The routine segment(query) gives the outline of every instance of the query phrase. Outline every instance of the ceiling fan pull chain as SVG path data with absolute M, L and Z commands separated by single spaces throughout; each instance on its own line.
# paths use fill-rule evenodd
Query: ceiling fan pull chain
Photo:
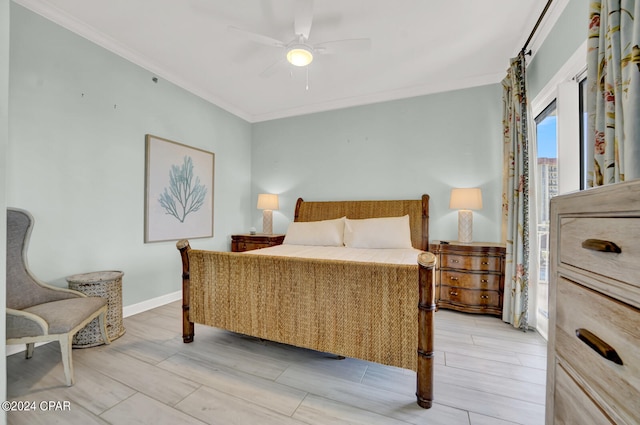
M 306 89 L 308 92 L 309 88 L 309 69 L 310 68 L 306 67 Z

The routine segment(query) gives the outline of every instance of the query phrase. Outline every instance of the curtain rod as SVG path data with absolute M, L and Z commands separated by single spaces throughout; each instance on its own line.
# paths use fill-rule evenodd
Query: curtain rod
M 548 10 L 553 0 L 548 0 L 546 4 L 534 26 L 531 32 L 522 49 L 522 53 L 523 52 L 528 55 L 532 53 L 529 49 L 528 53 L 526 50 L 530 42 L 535 34 L 537 30 Z

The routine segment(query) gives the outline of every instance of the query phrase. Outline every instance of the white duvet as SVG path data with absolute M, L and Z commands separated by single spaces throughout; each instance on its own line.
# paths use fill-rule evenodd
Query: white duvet
M 294 257 L 352 261 L 361 262 L 368 262 L 412 265 L 417 264 L 417 257 L 422 251 L 413 248 L 371 249 L 341 247 L 323 246 L 316 246 L 285 244 L 246 252 L 244 254 L 253 255 L 264 255 Z

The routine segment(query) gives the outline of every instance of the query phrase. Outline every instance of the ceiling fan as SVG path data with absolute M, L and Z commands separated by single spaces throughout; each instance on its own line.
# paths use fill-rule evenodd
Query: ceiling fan
M 294 14 L 294 38 L 287 42 L 232 26 L 228 27 L 229 31 L 235 32 L 252 41 L 264 45 L 282 49 L 284 54 L 279 60 L 262 71 L 260 75 L 264 77 L 272 75 L 285 60 L 296 67 L 306 67 L 313 61 L 315 55 L 353 52 L 367 50 L 371 45 L 371 40 L 367 38 L 344 39 L 312 44 L 308 42 L 313 20 L 313 0 L 296 0 Z

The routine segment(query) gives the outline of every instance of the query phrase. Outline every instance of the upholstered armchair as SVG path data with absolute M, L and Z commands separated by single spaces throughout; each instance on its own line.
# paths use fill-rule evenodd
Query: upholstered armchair
M 103 340 L 110 343 L 105 326 L 105 314 L 107 310 L 107 300 L 99 297 L 88 297 L 80 292 L 48 285 L 38 280 L 29 269 L 27 261 L 27 250 L 33 224 L 33 218 L 30 213 L 24 210 L 9 208 L 7 212 L 7 269 L 6 284 L 7 288 L 6 309 L 6 332 L 7 344 L 26 344 L 26 358 L 31 358 L 34 351 L 34 344 L 40 342 L 59 341 L 67 386 L 71 386 L 74 382 L 72 359 L 72 339 L 75 334 L 98 316 Z

